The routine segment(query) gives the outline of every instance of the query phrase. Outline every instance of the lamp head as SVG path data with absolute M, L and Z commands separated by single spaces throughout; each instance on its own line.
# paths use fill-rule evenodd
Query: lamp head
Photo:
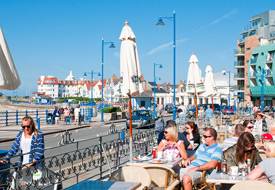
M 87 77 L 87 75 L 85 71 L 83 76 L 86 77 Z
M 162 63 L 161 65 L 160 63 L 159 68 L 163 68 Z
M 110 48 L 115 48 L 115 46 L 113 42 L 112 41 L 109 47 Z
M 159 80 L 161 80 L 160 76 L 158 79 Z
M 226 75 L 226 70 L 224 68 L 222 71 L 223 75 Z
M 98 72 L 98 76 L 101 76 L 100 72 L 99 74 Z
M 157 21 L 156 25 L 161 26 L 165 25 L 165 24 L 162 19 L 163 18 L 159 17 L 158 22 Z

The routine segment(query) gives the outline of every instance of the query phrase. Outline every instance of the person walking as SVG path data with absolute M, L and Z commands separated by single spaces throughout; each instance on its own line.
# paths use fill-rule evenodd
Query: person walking
M 59 119 L 60 114 L 59 113 L 58 107 L 55 106 L 55 108 L 53 112 L 53 116 L 55 120 L 55 125 L 58 125 Z
M 79 105 L 75 108 L 74 112 L 75 120 L 74 126 L 75 125 L 78 123 L 80 118 L 79 119 L 80 115 L 80 106 Z
M 212 124 L 212 121 L 211 121 L 214 116 L 213 115 L 213 111 L 210 107 L 210 105 L 207 105 L 207 108 L 205 112 L 207 121 L 207 124 L 208 126 Z

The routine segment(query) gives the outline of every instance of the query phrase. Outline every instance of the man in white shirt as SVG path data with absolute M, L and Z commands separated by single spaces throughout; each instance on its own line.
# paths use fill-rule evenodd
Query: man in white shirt
M 241 134 L 245 132 L 245 127 L 241 124 L 237 124 L 235 127 L 234 133 L 234 137 L 230 138 L 228 138 L 223 141 L 222 148 L 224 150 L 232 146 L 237 143 L 238 139 Z

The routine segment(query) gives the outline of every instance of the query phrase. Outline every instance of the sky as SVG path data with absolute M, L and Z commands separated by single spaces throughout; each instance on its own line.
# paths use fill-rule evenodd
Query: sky
M 153 63 L 162 64 L 164 69 L 156 69 L 156 75 L 162 79 L 157 83 L 173 82 L 173 20 L 164 20 L 166 25 L 161 27 L 155 25 L 159 16 L 172 17 L 176 10 L 176 83 L 187 80 L 187 75 L 190 57 L 193 51 L 199 60 L 199 66 L 204 77 L 206 67 L 209 63 L 215 73 L 225 69 L 234 73 L 234 63 L 236 59 L 233 55 L 233 49 L 236 49 L 237 40 L 240 39 L 243 28 L 253 16 L 271 9 L 274 5 L 274 0 L 198 0 L 194 1 L 180 0 L 0 0 L 0 23 L 22 83 L 20 87 L 15 91 L 0 90 L 5 95 L 28 95 L 37 90 L 37 82 L 40 76 L 54 76 L 60 79 L 65 79 L 71 70 L 76 79 L 83 78 L 84 72 L 101 72 L 102 38 L 106 41 L 114 41 L 116 49 L 110 49 L 105 45 L 104 50 L 104 77 L 111 78 L 113 74 L 120 76 L 120 42 L 119 37 L 126 19 L 135 34 L 142 75 L 143 74 L 146 81 L 153 81 Z

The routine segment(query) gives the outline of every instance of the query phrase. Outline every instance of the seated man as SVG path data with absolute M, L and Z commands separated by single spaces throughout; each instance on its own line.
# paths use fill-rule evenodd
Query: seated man
M 238 139 L 239 138 L 241 134 L 245 132 L 245 127 L 241 124 L 237 124 L 235 127 L 234 133 L 234 137 L 225 139 L 223 142 L 222 147 L 223 150 L 227 149 L 227 148 L 232 146 L 237 143 Z
M 185 190 L 190 190 L 192 189 L 192 185 L 195 184 L 202 182 L 202 174 L 204 170 L 207 170 L 208 175 L 214 168 L 215 168 L 218 162 L 222 159 L 223 153 L 221 149 L 216 142 L 217 134 L 216 130 L 212 128 L 208 128 L 204 133 L 203 137 L 205 142 L 204 144 L 201 144 L 197 150 L 194 155 L 185 160 L 184 164 L 185 164 L 186 168 L 182 168 L 180 171 L 180 179 L 182 179 L 183 186 Z

